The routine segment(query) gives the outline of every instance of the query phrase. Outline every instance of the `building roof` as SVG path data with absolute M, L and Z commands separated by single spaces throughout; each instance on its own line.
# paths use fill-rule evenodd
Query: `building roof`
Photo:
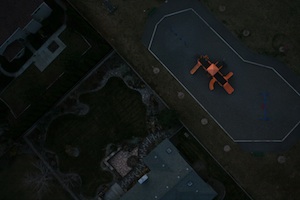
M 146 157 L 144 159 L 145 164 L 150 168 L 150 172 L 148 174 L 148 179 L 142 184 L 137 184 L 124 195 L 121 199 L 123 200 L 136 199 L 153 200 L 157 199 L 168 200 L 178 200 L 182 199 L 187 200 L 194 200 L 198 199 L 209 200 L 213 199 L 217 194 L 207 183 L 203 181 L 186 161 L 182 157 L 179 153 L 175 146 L 167 139 L 160 144 Z
M 43 0 L 1 0 L 0 3 L 0 25 L 1 29 L 0 34 L 0 46 L 16 31 L 18 27 L 22 28 L 22 29 L 29 23 L 31 19 L 31 15 L 43 2 Z

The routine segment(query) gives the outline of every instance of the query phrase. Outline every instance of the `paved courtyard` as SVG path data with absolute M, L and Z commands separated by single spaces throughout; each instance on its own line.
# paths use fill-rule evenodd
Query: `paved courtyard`
M 184 2 L 176 0 L 171 0 L 158 9 L 148 20 L 144 35 L 143 42 L 148 49 L 186 89 L 223 129 L 233 141 L 243 143 L 244 148 L 259 150 L 285 148 L 296 142 L 295 138 L 300 137 L 295 134 L 300 132 L 300 79 L 282 64 L 271 58 L 255 54 L 247 49 L 219 22 L 196 0 L 188 0 Z M 231 71 L 235 74 L 228 82 L 236 89 L 232 95 L 228 95 L 218 84 L 213 91 L 208 90 L 209 79 L 204 71 L 200 68 L 195 75 L 190 75 L 189 71 L 194 66 L 199 55 L 208 55 L 212 61 L 222 61 L 226 64 L 222 71 L 225 75 Z

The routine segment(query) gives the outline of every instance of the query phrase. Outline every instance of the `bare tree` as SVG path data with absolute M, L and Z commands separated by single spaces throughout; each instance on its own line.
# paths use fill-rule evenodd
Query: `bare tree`
M 49 169 L 44 164 L 42 161 L 38 161 L 34 163 L 31 164 L 38 170 L 36 170 L 33 172 L 27 173 L 24 178 L 24 184 L 31 189 L 32 189 L 35 195 L 36 199 L 42 199 L 43 195 L 48 192 L 50 191 L 50 185 L 54 178 Z
M 60 177 L 62 177 L 62 180 L 65 185 L 66 186 L 71 189 L 75 189 L 80 187 L 81 185 L 81 179 L 79 175 L 74 173 L 67 173 L 69 174 L 64 174 Z

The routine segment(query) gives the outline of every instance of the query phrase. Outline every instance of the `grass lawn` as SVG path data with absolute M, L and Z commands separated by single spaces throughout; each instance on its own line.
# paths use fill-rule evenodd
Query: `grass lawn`
M 259 1 L 257 0 L 244 2 L 242 3 L 238 1 L 230 1 L 226 2 L 221 0 L 204 0 L 203 2 L 218 20 L 222 21 L 224 25 L 248 47 L 256 52 L 274 57 L 283 62 L 300 75 L 300 68 L 298 64 L 300 60 L 299 54 L 300 50 L 300 46 L 294 44 L 299 44 L 300 40 L 298 31 L 300 27 L 298 21 L 299 17 L 300 1 L 290 1 L 286 2 L 280 1 Z M 246 29 L 250 31 L 250 36 L 244 38 L 241 33 Z M 285 46 L 287 50 L 283 53 L 279 52 L 279 46 Z M 222 12 L 219 11 L 219 6 L 221 5 L 225 6 L 226 10 Z M 259 21 L 262 23 L 257 23 Z
M 195 164 L 197 161 L 201 161 L 201 163 L 205 163 L 206 169 L 206 173 L 200 173 L 212 178 L 216 179 L 221 182 L 222 182 L 225 187 L 226 193 L 225 199 L 241 199 L 245 200 L 249 198 L 243 191 L 232 179 L 220 166 L 207 152 L 196 140 L 191 134 L 187 139 L 184 135 L 185 132 L 189 132 L 184 128 L 171 139 L 179 142 L 176 145 L 180 152 L 187 160 L 191 165 Z M 202 177 L 205 179 L 206 177 Z
M 19 155 L 14 158 L 8 163 L 5 165 L 1 164 L 0 173 L 0 189 L 1 199 L 6 200 L 20 200 L 18 199 L 27 200 L 31 200 L 36 199 L 35 192 L 29 187 L 24 182 L 27 174 L 32 173 L 39 172 L 36 167 L 33 166 L 33 163 L 35 163 L 39 160 L 37 158 L 31 155 Z M 56 200 L 64 200 L 71 199 L 70 197 L 56 180 L 57 179 L 53 179 L 53 182 L 50 182 L 49 185 L 50 190 L 44 194 L 42 200 L 52 200 L 54 195 Z M 1 162 L 5 162 L 3 157 Z
M 139 93 L 128 88 L 122 80 L 118 78 L 111 78 L 105 87 L 96 92 L 83 95 L 80 99 L 81 102 L 90 106 L 90 110 L 88 114 L 84 116 L 77 116 L 70 114 L 64 115 L 53 121 L 48 130 L 45 147 L 57 153 L 60 164 L 60 168 L 62 172 L 73 172 L 79 174 L 82 179 L 82 191 L 84 195 L 94 196 L 97 188 L 100 184 L 109 183 L 112 179 L 110 172 L 102 171 L 100 167 L 100 161 L 104 158 L 105 148 L 107 144 L 120 142 L 133 136 L 142 137 L 147 136 L 146 127 L 146 108 L 142 101 L 141 96 Z M 76 158 L 68 156 L 65 152 L 65 145 L 69 145 L 80 148 L 80 155 Z
M 79 34 L 74 33 L 67 28 L 61 35 L 60 37 L 66 45 L 66 47 L 62 53 L 42 72 L 32 63 L 29 67 L 22 75 L 15 79 L 8 89 L 1 95 L 4 100 L 8 103 L 13 110 L 16 116 L 19 116 L 24 109 L 29 105 L 38 101 L 39 101 L 42 95 L 47 92 L 47 87 L 51 85 L 55 81 L 59 78 L 60 75 L 66 71 L 66 69 L 70 63 L 80 59 L 81 54 L 89 47 L 88 45 Z M 60 78 L 64 78 L 63 76 Z

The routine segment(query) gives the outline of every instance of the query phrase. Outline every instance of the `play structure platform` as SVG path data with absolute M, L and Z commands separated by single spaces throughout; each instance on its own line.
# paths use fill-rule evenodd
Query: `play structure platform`
M 224 131 L 234 142 L 238 143 L 244 148 L 250 151 L 262 151 L 283 150 L 289 148 L 300 139 L 300 77 L 291 71 L 287 66 L 273 58 L 257 54 L 249 50 L 230 32 L 218 21 L 212 15 L 198 0 L 172 0 L 158 8 L 148 19 L 142 41 L 149 51 L 169 72 Z M 206 77 L 210 77 L 209 90 L 207 87 L 208 81 Z M 199 55 L 209 55 L 209 59 L 205 56 L 199 57 Z M 222 87 L 214 87 L 216 83 Z M 193 65 L 196 66 L 190 71 Z
M 217 83 L 229 94 L 232 94 L 234 90 L 234 88 L 229 84 L 228 80 L 233 76 L 233 72 L 229 72 L 227 75 L 223 75 L 220 70 L 222 69 L 224 65 L 223 62 L 220 62 L 212 63 L 207 55 L 203 56 L 200 56 L 197 61 L 197 64 L 190 70 L 190 74 L 192 74 L 192 75 L 201 67 L 204 69 L 211 78 L 210 82 L 209 83 L 209 88 L 210 90 L 214 90 L 214 86 L 216 82 Z

